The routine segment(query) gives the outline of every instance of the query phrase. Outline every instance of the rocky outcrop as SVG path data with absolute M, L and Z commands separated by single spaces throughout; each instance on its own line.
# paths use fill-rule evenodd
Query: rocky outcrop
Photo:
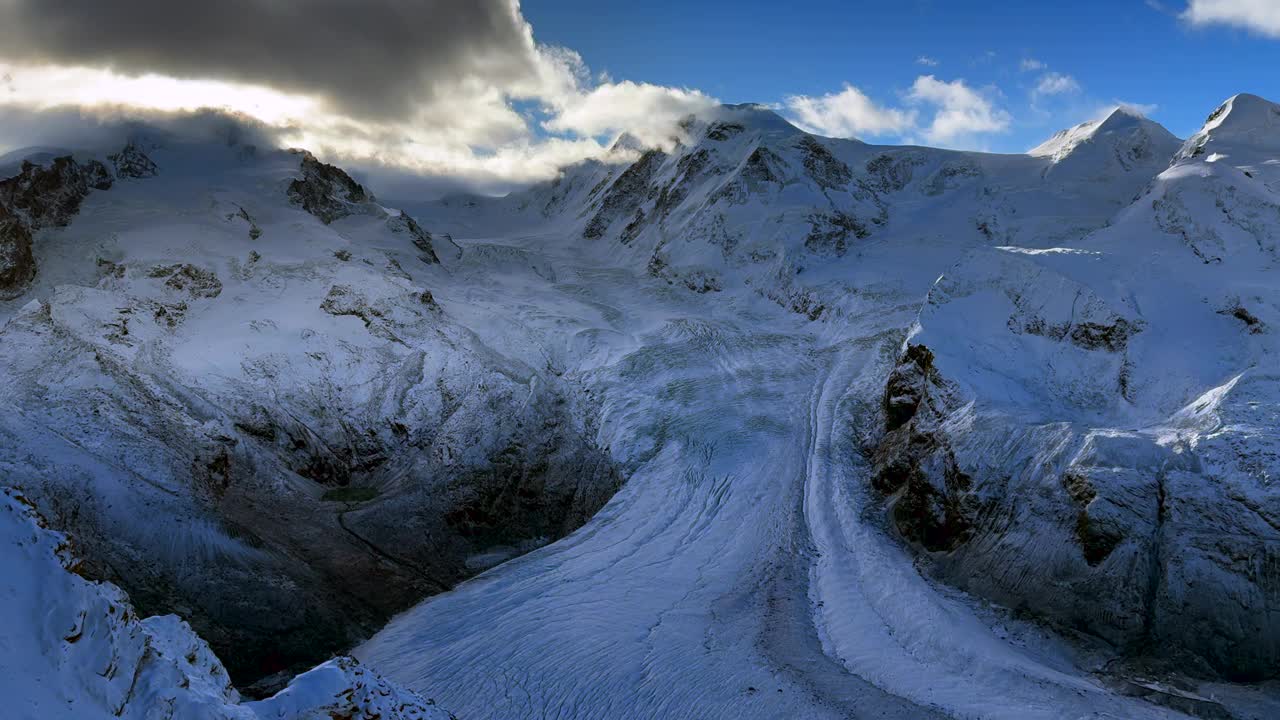
M 138 146 L 131 142 L 118 153 L 107 156 L 115 169 L 116 177 L 122 179 L 138 179 L 154 177 L 158 174 L 158 167 Z
M 822 142 L 809 135 L 803 135 L 797 142 L 797 147 L 800 151 L 803 165 L 809 177 L 821 188 L 829 190 L 841 189 L 847 186 L 853 179 L 852 171 L 845 163 L 836 158 Z
M 195 299 L 210 299 L 218 297 L 222 291 L 223 285 L 214 272 L 185 263 L 171 265 L 155 266 L 148 273 L 148 278 L 165 279 L 164 287 Z
M 955 392 L 936 371 L 933 353 L 924 345 L 910 345 L 887 381 L 883 401 L 886 434 L 875 454 L 872 485 L 888 498 L 894 525 L 903 538 L 932 552 L 949 552 L 968 539 L 980 508 L 971 478 L 961 470 L 941 425 L 956 405 Z
M 33 254 L 31 232 L 26 222 L 7 207 L 0 203 L 0 300 L 18 296 L 36 276 L 36 263 Z
M 807 250 L 815 254 L 839 257 L 844 255 L 853 240 L 867 238 L 870 234 L 868 226 L 851 215 L 838 211 L 823 214 L 816 214 L 810 217 L 811 229 L 805 239 L 804 245 Z
M 48 166 L 23 161 L 19 175 L 0 181 L 0 299 L 12 298 L 21 294 L 36 275 L 37 268 L 32 245 L 34 233 L 45 228 L 66 226 L 75 217 L 84 198 L 93 190 L 105 190 L 111 187 L 112 179 L 105 166 L 96 160 L 81 162 L 69 156 L 56 157 Z
M 373 201 L 373 197 L 341 168 L 321 162 L 308 152 L 302 152 L 301 177 L 294 180 L 289 184 L 287 191 L 289 200 L 327 224 L 363 210 L 362 206 Z
M 394 233 L 410 235 L 413 245 L 419 250 L 419 259 L 426 264 L 439 264 L 440 260 L 435 251 L 431 234 L 420 227 L 416 221 L 406 213 L 401 213 L 390 218 L 387 222 L 387 227 Z

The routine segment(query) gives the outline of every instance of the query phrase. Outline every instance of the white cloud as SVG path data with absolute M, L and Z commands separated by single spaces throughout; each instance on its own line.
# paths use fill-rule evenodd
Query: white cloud
M 1020 69 L 1025 72 L 1033 72 L 1043 70 L 1047 67 L 1042 61 L 1032 58 L 1026 58 L 1021 61 L 1020 65 Z
M 512 76 L 472 75 L 457 79 L 447 99 L 427 99 L 409 104 L 402 113 L 358 114 L 320 94 L 222 79 L 124 73 L 103 67 L 5 62 L 0 58 L 0 112 L 19 110 L 47 112 L 77 108 L 87 117 L 149 116 L 155 112 L 179 113 L 210 109 L 242 114 L 266 124 L 281 143 L 308 148 L 332 161 L 383 166 L 390 169 L 473 181 L 479 189 L 496 188 L 553 177 L 561 166 L 606 153 L 602 135 L 628 131 L 651 143 L 666 139 L 680 117 L 713 106 L 717 101 L 697 91 L 594 77 L 579 55 L 570 49 L 535 44 L 527 24 L 521 24 L 532 52 L 521 73 Z M 537 117 L 517 109 L 522 102 L 542 111 Z
M 791 120 L 806 131 L 835 137 L 886 136 L 909 142 L 921 138 L 930 143 L 950 147 L 973 147 L 981 145 L 978 136 L 1008 131 L 1013 118 L 990 97 L 997 91 L 973 89 L 961 79 L 945 82 L 930 74 L 917 77 L 911 88 L 902 93 L 907 105 L 898 107 L 877 103 L 856 87 L 846 84 L 842 91 L 817 97 L 793 96 L 786 99 L 785 108 Z
M 983 93 L 970 87 L 962 80 L 942 81 L 931 75 L 926 75 L 917 78 L 907 96 L 911 102 L 936 108 L 933 119 L 922 131 L 928 141 L 943 145 L 955 145 L 972 139 L 973 135 L 1006 132 L 1012 121 L 1011 116 Z
M 914 127 L 916 117 L 914 112 L 885 107 L 877 104 L 857 88 L 846 83 L 842 91 L 817 97 L 805 96 L 792 96 L 787 98 L 785 104 L 796 122 L 802 129 L 822 135 L 838 137 L 873 136 L 891 134 L 900 135 Z
M 929 56 L 922 55 L 917 58 L 916 63 L 919 65 L 930 67 L 936 67 L 939 65 L 939 61 Z
M 1189 6 L 1180 17 L 1196 26 L 1222 24 L 1247 29 L 1265 35 L 1280 38 L 1280 4 L 1273 0 L 1190 0 Z
M 602 84 L 586 92 L 575 93 L 555 100 L 552 104 L 556 113 L 553 118 L 544 123 L 544 129 L 559 133 L 570 133 L 590 137 L 626 131 L 651 144 L 660 144 L 669 136 L 676 123 L 684 116 L 709 109 L 716 104 L 714 100 L 697 90 L 671 88 L 644 83 L 624 82 Z
M 1047 72 L 1040 77 L 1033 91 L 1034 96 L 1048 96 L 1079 93 L 1082 88 L 1073 76 L 1055 72 Z

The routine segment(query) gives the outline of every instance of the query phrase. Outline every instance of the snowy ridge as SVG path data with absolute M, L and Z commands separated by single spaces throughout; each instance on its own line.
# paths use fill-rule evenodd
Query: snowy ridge
M 1120 162 L 1132 164 L 1143 162 L 1167 163 L 1180 141 L 1160 125 L 1147 119 L 1136 111 L 1126 107 L 1117 107 L 1101 120 L 1087 122 L 1059 132 L 1047 141 L 1027 152 L 1034 157 L 1045 157 L 1058 164 L 1079 153 L 1089 152 L 1111 154 Z

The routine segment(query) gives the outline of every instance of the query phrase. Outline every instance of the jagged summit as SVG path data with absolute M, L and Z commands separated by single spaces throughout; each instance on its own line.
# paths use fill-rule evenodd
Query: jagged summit
M 1104 158 L 1094 158 L 1093 162 L 1113 157 L 1126 169 L 1130 169 L 1137 164 L 1150 161 L 1165 162 L 1172 156 L 1181 141 L 1161 125 L 1147 118 L 1131 107 L 1119 106 L 1102 119 L 1086 122 L 1057 133 L 1047 141 L 1028 152 L 1030 156 L 1050 158 L 1056 165 L 1072 157 L 1079 157 L 1085 148 L 1099 148 L 1083 154 L 1091 156 L 1101 153 Z
M 648 147 L 640 138 L 629 132 L 624 132 L 617 137 L 608 150 L 610 155 L 644 152 Z
M 1211 114 L 1202 128 L 1185 143 L 1180 154 L 1181 159 L 1216 154 L 1224 156 L 1246 153 L 1250 150 L 1280 150 L 1280 106 L 1256 95 L 1248 94 L 1238 94 L 1228 99 Z

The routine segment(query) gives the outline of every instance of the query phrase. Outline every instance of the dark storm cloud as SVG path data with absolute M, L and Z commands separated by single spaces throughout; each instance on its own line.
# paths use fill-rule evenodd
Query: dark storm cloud
M 5 177 L 6 164 L 10 165 L 35 150 L 46 149 L 59 152 L 83 151 L 98 154 L 117 151 L 126 143 L 141 136 L 155 141 L 170 136 L 196 141 L 252 145 L 262 148 L 274 148 L 281 145 L 279 134 L 281 130 L 244 115 L 218 110 L 168 112 L 123 108 L 98 107 L 91 110 L 72 106 L 36 109 L 0 104 L 0 177 Z
M 535 81 L 535 50 L 515 0 L 0 0 L 0 58 L 18 62 L 106 67 L 129 74 L 155 73 L 188 78 L 212 78 L 271 86 L 277 89 L 320 96 L 349 115 L 370 117 L 401 117 L 416 106 L 443 101 L 468 77 L 502 87 Z

